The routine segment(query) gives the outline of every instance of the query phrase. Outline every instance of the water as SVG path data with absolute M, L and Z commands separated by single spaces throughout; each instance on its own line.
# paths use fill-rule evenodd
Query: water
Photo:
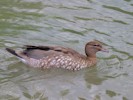
M 133 0 L 59 0 L 0 0 L 0 66 L 0 100 L 132 100 L 133 96 L 132 94 L 133 92 Z M 94 39 L 99 40 L 105 44 L 105 47 L 109 49 L 110 53 L 98 53 L 97 56 L 99 60 L 97 65 L 91 68 L 84 69 L 76 72 L 72 72 L 60 69 L 43 70 L 31 68 L 22 63 L 12 55 L 5 51 L 5 47 L 17 48 L 22 46 L 26 44 L 39 45 L 60 45 L 65 47 L 69 47 L 74 49 L 81 53 L 84 53 L 84 46 L 86 42 L 93 40 Z

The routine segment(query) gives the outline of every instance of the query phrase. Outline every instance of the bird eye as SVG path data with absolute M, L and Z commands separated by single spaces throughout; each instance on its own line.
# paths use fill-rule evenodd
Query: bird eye
M 92 45 L 95 46 L 100 46 L 98 45 Z

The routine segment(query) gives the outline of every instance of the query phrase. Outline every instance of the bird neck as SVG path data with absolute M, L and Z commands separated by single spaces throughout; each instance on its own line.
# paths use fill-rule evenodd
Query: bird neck
M 87 56 L 87 60 L 96 60 L 96 58 L 97 60 L 96 55 L 90 55 L 92 56 Z
M 87 61 L 88 62 L 90 66 L 95 65 L 97 63 L 97 59 L 96 56 L 87 56 L 86 62 Z
M 87 56 L 87 58 L 96 58 L 96 54 L 94 53 L 88 53 Z

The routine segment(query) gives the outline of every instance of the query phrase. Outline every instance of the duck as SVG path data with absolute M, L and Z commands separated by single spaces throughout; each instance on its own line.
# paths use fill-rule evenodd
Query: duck
M 7 51 L 12 54 L 18 58 L 24 63 L 32 67 L 37 68 L 47 69 L 52 68 L 62 68 L 64 69 L 76 71 L 84 68 L 94 66 L 97 62 L 97 60 L 96 53 L 100 51 L 107 52 L 109 51 L 103 47 L 101 42 L 94 40 L 87 43 L 86 42 L 85 49 L 85 55 L 83 54 L 81 54 L 74 50 L 70 48 L 59 46 L 40 46 L 28 45 L 24 45 L 24 50 L 19 51 L 11 49 L 12 48 L 6 48 Z

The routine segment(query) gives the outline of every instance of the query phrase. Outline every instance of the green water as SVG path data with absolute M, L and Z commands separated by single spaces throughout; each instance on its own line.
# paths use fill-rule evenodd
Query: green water
M 133 96 L 133 0 L 0 0 L 0 100 L 132 100 Z M 94 39 L 98 40 L 104 43 L 106 48 L 108 48 L 110 52 L 108 53 L 98 53 L 97 56 L 99 60 L 97 65 L 92 68 L 84 69 L 77 72 L 72 72 L 60 69 L 43 70 L 31 68 L 22 63 L 12 55 L 5 51 L 5 47 L 17 48 L 21 47 L 26 44 L 37 45 L 58 45 L 72 48 L 76 50 L 81 53 L 84 53 L 84 47 L 85 43 Z

